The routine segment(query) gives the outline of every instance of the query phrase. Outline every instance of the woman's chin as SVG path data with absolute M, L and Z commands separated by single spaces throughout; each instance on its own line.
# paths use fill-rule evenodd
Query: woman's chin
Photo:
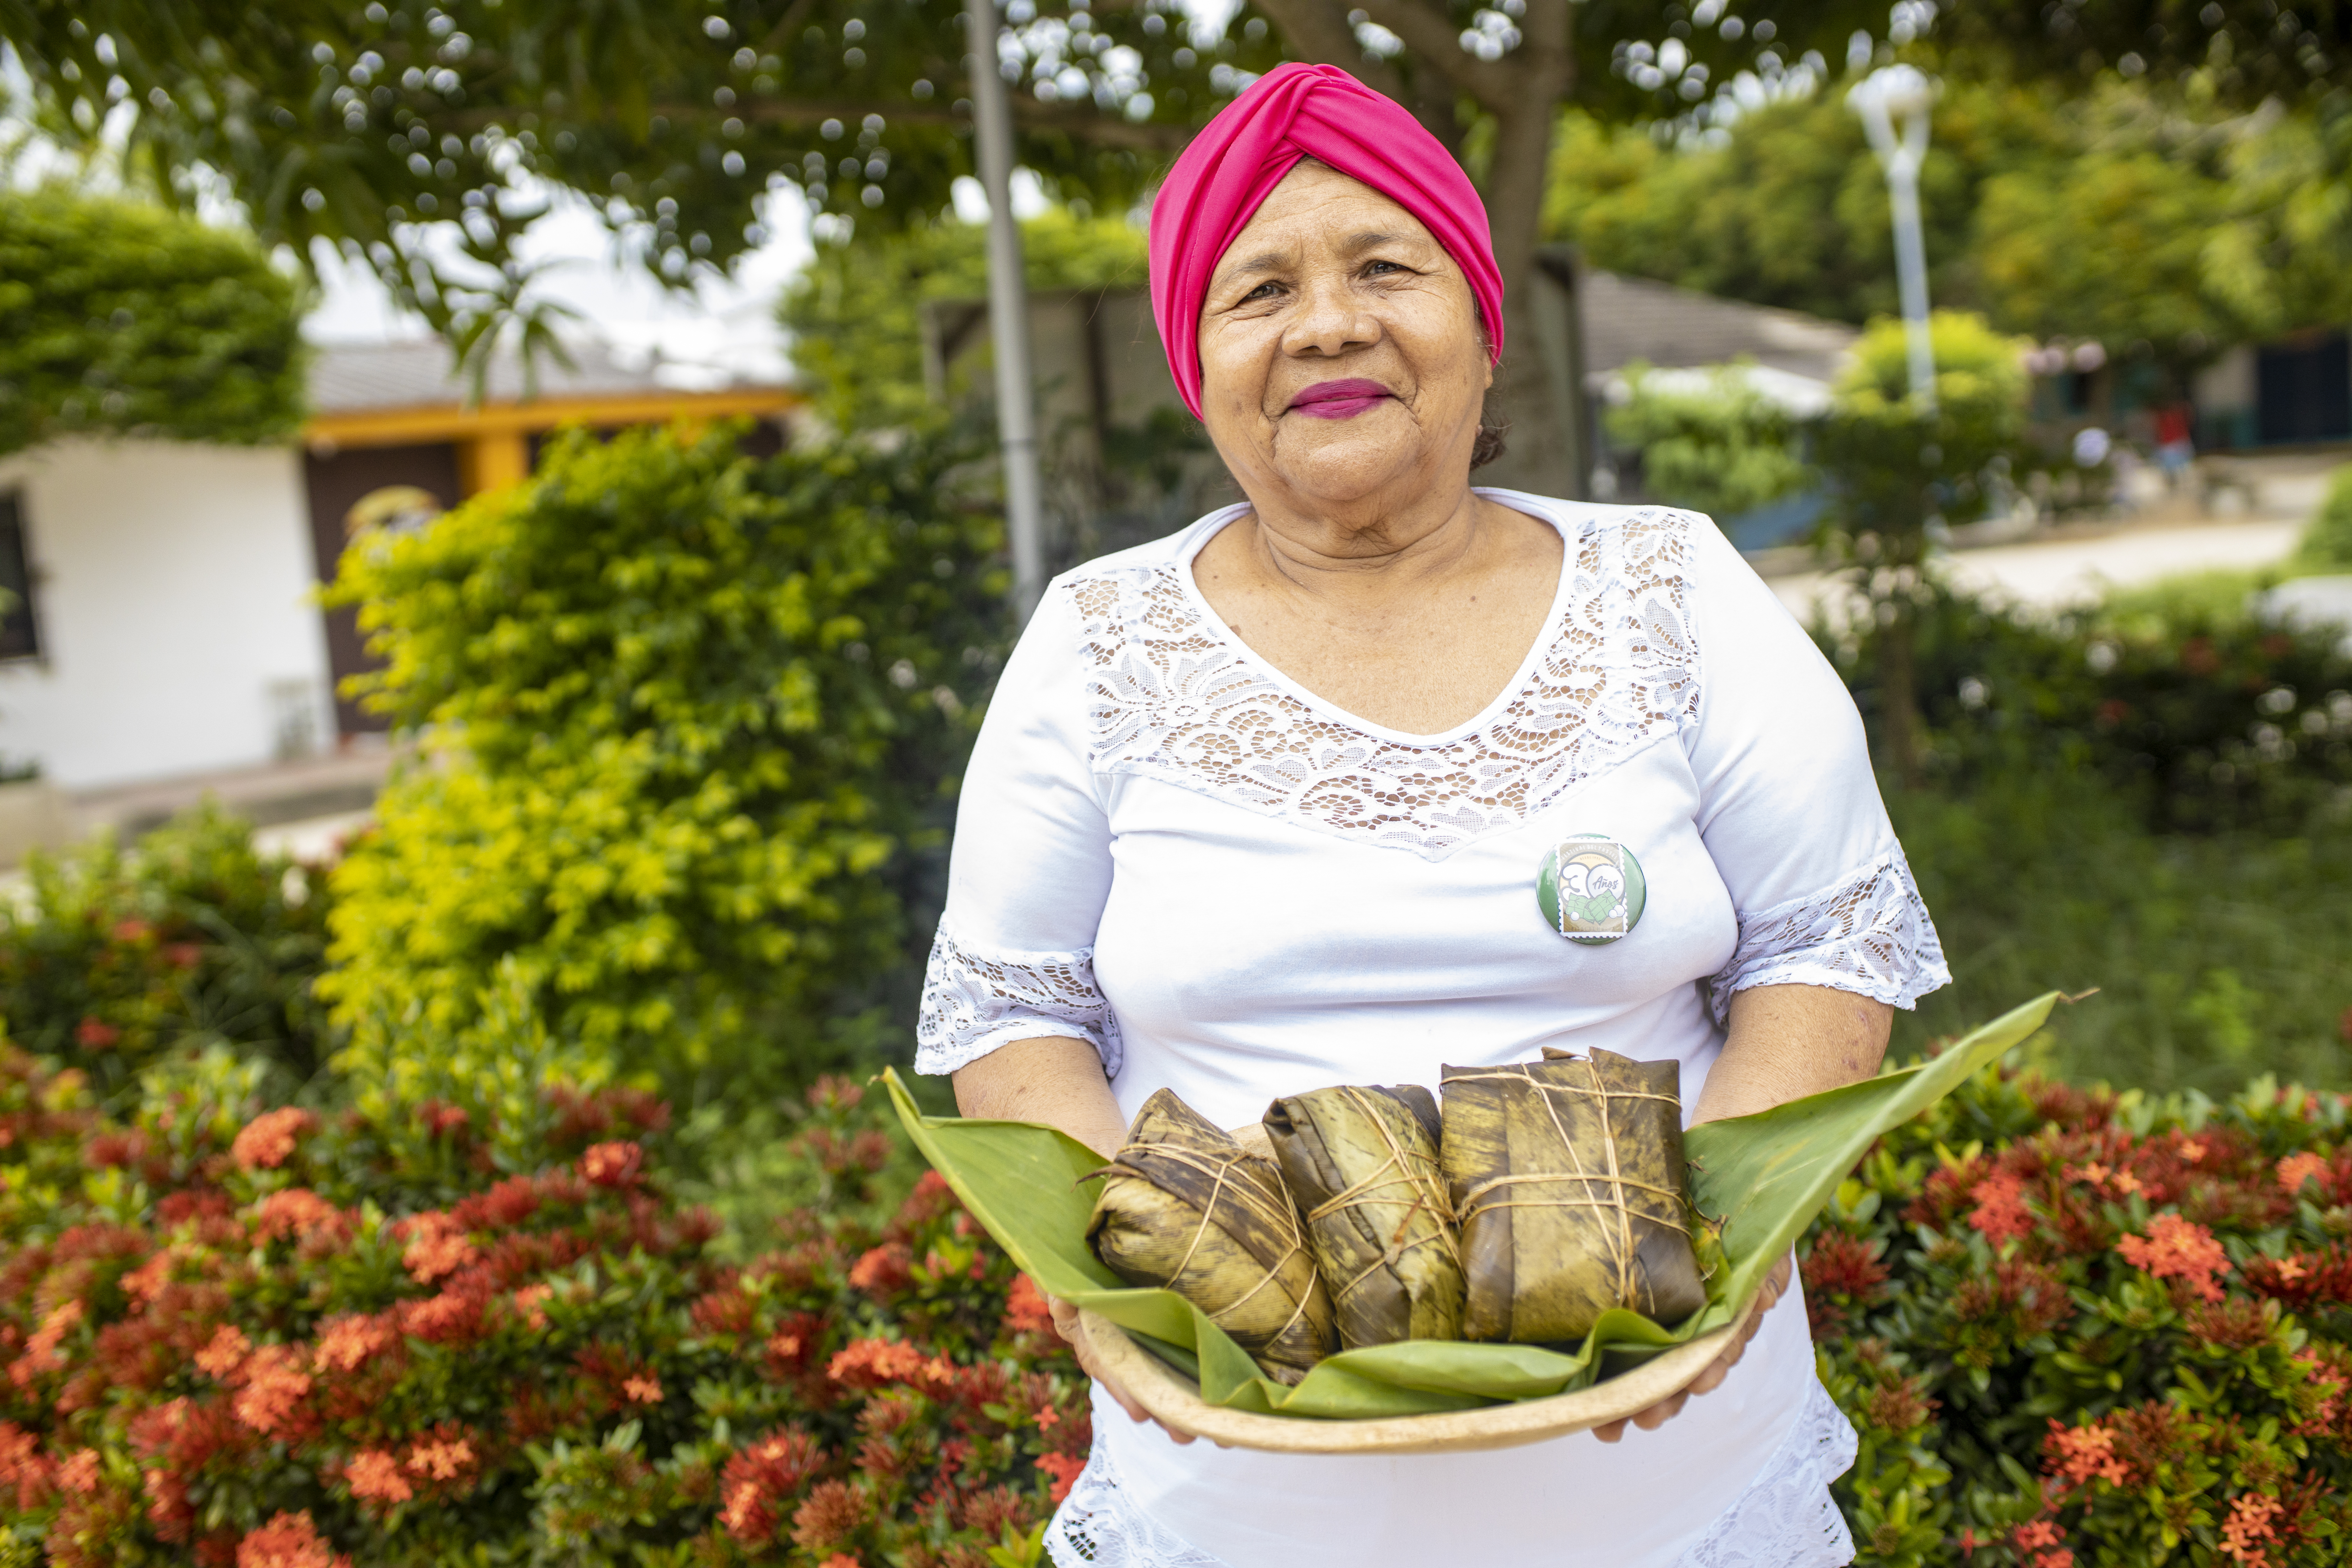
M 1410 482 L 1426 468 L 1421 432 L 1408 421 L 1367 415 L 1345 421 L 1298 421 L 1305 428 L 1286 427 L 1276 444 L 1271 467 L 1281 480 L 1302 498 L 1334 503 L 1360 500 Z

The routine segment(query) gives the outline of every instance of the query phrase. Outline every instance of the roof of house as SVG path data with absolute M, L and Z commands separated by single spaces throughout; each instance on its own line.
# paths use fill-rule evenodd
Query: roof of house
M 1665 283 L 1595 269 L 1582 269 L 1579 275 L 1585 331 L 1582 360 L 1588 375 L 1604 377 L 1638 360 L 1664 369 L 1722 364 L 1744 358 L 1769 368 L 1822 383 L 1832 381 L 1860 334 L 1855 328 L 1800 312 L 1723 299 Z
M 452 352 L 437 338 L 386 343 L 329 345 L 314 353 L 309 387 L 311 408 L 318 415 L 345 415 L 383 410 L 455 406 L 470 402 L 466 378 L 455 374 Z M 572 366 L 543 357 L 537 367 L 535 396 L 543 401 L 751 391 L 752 384 L 702 367 L 664 361 L 656 354 L 626 354 L 593 338 L 578 338 L 567 343 Z M 485 404 L 512 404 L 524 398 L 526 378 L 520 355 L 509 349 L 493 358 L 481 400 Z

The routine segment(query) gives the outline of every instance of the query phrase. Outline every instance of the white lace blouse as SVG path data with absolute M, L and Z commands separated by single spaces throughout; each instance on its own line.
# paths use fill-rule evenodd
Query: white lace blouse
M 1553 611 L 1517 676 L 1485 712 L 1448 733 L 1408 736 L 1352 718 L 1288 680 L 1228 632 L 1192 583 L 1192 557 L 1242 507 L 1215 511 L 1178 534 L 1080 567 L 1054 583 L 1007 666 L 964 780 L 947 907 L 929 962 L 917 1066 L 946 1074 L 1013 1040 L 1055 1034 L 1092 1042 L 1126 1113 L 1164 1086 L 1222 1126 L 1255 1121 L 1273 1097 L 1339 1082 L 1438 1084 L 1441 1066 L 1524 1062 L 1547 1045 L 1680 1061 L 1685 1105 L 1696 1103 L 1734 991 L 1791 982 L 1843 988 L 1906 1007 L 1949 975 L 1880 801 L 1853 703 L 1811 641 L 1710 522 L 1677 510 L 1591 506 L 1489 489 L 1479 493 L 1558 527 L 1567 545 Z M 1177 1445 L 1097 1397 L 1094 1458 L 1047 1536 L 1061 1568 L 1402 1568 L 1439 1562 L 1528 1568 L 1810 1568 L 1851 1555 L 1825 1485 L 1851 1458 L 1851 1434 L 1815 1381 L 1801 1306 L 1777 1309 L 1731 1379 L 1661 1428 L 1607 1447 L 1587 1436 L 1480 1455 L 1323 1459 Z M 1538 868 L 1598 840 L 1638 893 L 1615 902 L 1614 936 L 1563 937 L 1558 905 L 1538 907 Z

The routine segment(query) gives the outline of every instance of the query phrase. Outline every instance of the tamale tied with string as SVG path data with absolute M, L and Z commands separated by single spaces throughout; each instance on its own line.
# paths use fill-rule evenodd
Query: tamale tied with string
M 1544 1061 L 1502 1068 L 1444 1068 L 1442 1161 L 1461 1236 L 1465 1279 L 1464 1338 L 1549 1344 L 1582 1340 L 1602 1311 L 1622 1306 L 1670 1327 L 1705 1305 L 1704 1282 L 1692 1240 L 1688 1168 L 1683 1152 L 1678 1062 L 1638 1062 L 1599 1049 L 1584 1059 L 1547 1048 Z
M 1341 1349 L 1352 1349 L 1408 1339 L 1458 1340 L 1465 1286 L 1459 1247 L 1438 1153 L 1439 1112 L 1429 1089 L 1417 1085 L 1397 1088 L 1339 1086 L 1276 1100 L 1264 1119 L 1282 1174 L 1307 1223 L 1308 1245 L 1332 1299 Z
M 1307 1246 L 1303 1225 L 1273 1161 L 1244 1147 L 1163 1089 L 1146 1100 L 1105 1178 L 1087 1227 L 1087 1239 L 1104 1264 L 1129 1284 L 1170 1289 L 1196 1305 L 1277 1381 L 1294 1384 L 1334 1347 L 1332 1304 Z

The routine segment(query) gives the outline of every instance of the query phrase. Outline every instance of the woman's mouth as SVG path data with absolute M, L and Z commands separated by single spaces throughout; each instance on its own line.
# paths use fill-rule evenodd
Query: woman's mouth
M 1357 378 L 1316 384 L 1295 395 L 1287 410 L 1318 418 L 1337 419 L 1350 418 L 1392 395 L 1389 389 L 1377 381 Z

